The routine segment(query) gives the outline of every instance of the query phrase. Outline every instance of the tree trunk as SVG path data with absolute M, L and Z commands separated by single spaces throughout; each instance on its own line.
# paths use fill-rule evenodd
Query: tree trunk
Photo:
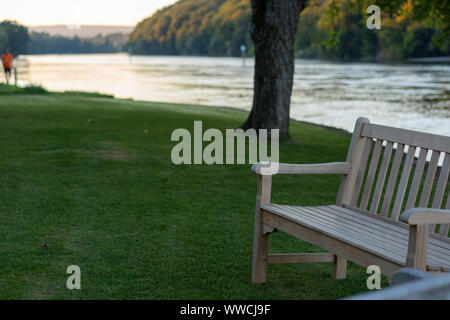
M 254 43 L 255 51 L 254 92 L 252 111 L 243 126 L 244 129 L 252 128 L 257 129 L 280 129 L 280 137 L 288 137 L 289 129 L 289 115 L 294 69 L 294 42 L 300 13 L 306 5 L 307 0 L 252 0 L 251 36 Z

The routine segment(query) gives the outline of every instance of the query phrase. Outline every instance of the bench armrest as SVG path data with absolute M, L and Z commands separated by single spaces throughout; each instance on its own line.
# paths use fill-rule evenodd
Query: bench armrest
M 409 229 L 408 250 L 406 260 L 406 266 L 424 271 L 427 271 L 427 247 L 429 231 L 429 225 L 450 223 L 450 210 L 446 210 L 427 208 L 412 208 L 405 211 L 401 216 L 400 220 L 409 224 Z
M 337 162 L 317 164 L 287 164 L 271 162 L 260 162 L 254 164 L 251 169 L 254 172 L 261 175 L 290 174 L 347 174 L 350 169 L 350 162 Z
M 446 210 L 427 208 L 413 208 L 405 211 L 401 216 L 400 220 L 411 225 L 416 225 L 437 224 L 450 224 L 450 210 Z

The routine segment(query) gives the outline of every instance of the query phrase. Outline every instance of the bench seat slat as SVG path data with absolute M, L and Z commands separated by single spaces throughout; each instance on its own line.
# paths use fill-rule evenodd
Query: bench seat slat
M 409 229 L 405 223 L 404 226 L 396 226 L 389 222 L 381 221 L 376 216 L 372 217 L 368 217 L 363 214 L 351 211 L 351 210 L 337 206 L 321 206 L 318 208 L 323 208 L 326 210 L 336 210 L 343 214 L 343 216 L 347 216 L 348 218 L 358 222 L 370 228 L 369 231 L 374 229 L 384 233 L 387 239 L 395 239 L 398 241 L 403 242 L 404 245 L 407 245 L 408 241 Z M 448 253 L 448 247 L 450 246 L 450 242 L 446 243 L 444 239 L 435 239 L 430 236 L 429 241 L 429 246 L 434 248 L 433 250 L 444 254 Z M 392 234 L 394 237 L 387 236 Z M 402 236 L 397 236 L 400 234 Z M 447 258 L 450 260 L 450 257 Z
M 297 207 L 317 214 L 319 219 L 327 220 L 339 227 L 350 229 L 352 233 L 357 232 L 363 232 L 358 236 L 363 236 L 373 243 L 394 253 L 401 254 L 403 253 L 405 247 L 408 243 L 407 239 L 407 235 L 400 235 L 393 233 L 386 232 L 386 230 L 373 228 L 371 226 L 364 223 L 353 218 L 349 218 L 344 215 L 339 216 L 340 219 L 337 223 L 336 219 L 335 208 L 331 208 L 326 206 L 321 207 Z M 439 248 L 434 247 L 434 249 L 429 253 L 431 262 L 435 262 L 441 259 L 448 260 L 447 262 L 450 263 L 450 258 L 445 255 L 447 251 L 440 252 Z M 439 256 L 436 261 L 435 256 Z M 389 246 L 386 245 L 388 242 Z M 302 214 L 304 214 L 303 210 Z
M 347 243 L 353 246 L 355 246 L 361 249 L 367 250 L 372 253 L 378 254 L 382 257 L 393 261 L 398 264 L 405 265 L 406 259 L 406 252 L 404 256 L 397 254 L 393 254 L 389 251 L 385 251 L 366 240 L 362 240 L 358 238 L 351 234 L 345 233 L 340 232 L 332 228 L 330 224 L 319 223 L 310 219 L 294 214 L 288 210 L 270 209 L 266 207 L 262 209 L 264 210 L 273 213 L 281 217 L 291 221 L 297 224 L 303 225 L 307 227 Z
M 353 218 L 359 219 L 360 216 L 362 220 L 363 219 L 368 219 L 369 222 L 375 225 L 378 223 L 384 228 L 391 231 L 391 226 L 395 226 L 396 228 L 392 230 L 406 234 L 409 234 L 409 225 L 404 223 L 400 221 L 395 221 L 385 217 L 377 215 L 372 214 L 355 207 L 345 205 L 344 207 L 336 206 L 334 207 L 338 210 L 343 209 L 343 213 L 351 215 L 357 215 Z M 439 246 L 446 242 L 445 247 L 450 245 L 450 238 L 441 237 L 433 233 L 429 233 L 429 243 Z
M 369 233 L 365 230 L 362 232 L 358 231 L 354 224 L 353 227 L 346 221 L 336 221 L 336 218 L 330 217 L 319 212 L 313 210 L 312 207 L 302 207 L 299 213 L 298 208 L 294 208 L 290 207 L 283 208 L 284 212 L 289 212 L 294 215 L 301 215 L 301 219 L 306 222 L 311 222 L 319 224 L 327 228 L 334 230 L 339 233 L 351 236 L 354 238 L 363 238 L 372 245 L 379 248 L 383 248 L 383 244 L 380 240 L 376 233 L 374 234 Z M 394 246 L 395 247 L 389 247 L 386 251 L 394 255 L 400 256 L 402 253 L 398 247 Z
M 276 205 L 275 204 L 263 206 L 262 209 L 282 217 L 296 223 L 313 228 L 337 239 L 366 250 L 381 257 L 389 259 L 394 262 L 405 265 L 408 245 L 408 230 L 379 220 L 368 217 L 344 208 L 336 206 L 303 207 Z M 437 265 L 445 267 L 450 267 L 450 244 L 434 239 L 434 241 L 430 241 L 428 248 L 428 263 L 431 265 Z
M 301 215 L 303 220 L 311 222 L 312 221 L 321 225 L 326 228 L 330 228 L 341 234 L 349 234 L 357 238 L 361 237 L 366 239 L 368 243 L 379 248 L 379 250 L 384 250 L 392 254 L 400 256 L 404 254 L 405 248 L 408 244 L 400 240 L 401 238 L 397 238 L 395 242 L 399 241 L 403 242 L 403 245 L 387 246 L 387 242 L 382 232 L 378 231 L 365 230 L 359 231 L 348 227 L 349 221 L 341 221 L 334 219 L 321 219 L 320 214 L 316 216 L 308 210 L 314 207 L 296 207 L 302 209 Z M 447 250 L 443 254 L 435 253 L 433 248 L 430 252 L 429 259 L 432 264 L 439 264 L 442 259 L 446 260 L 446 263 L 450 264 L 450 260 L 446 259 Z M 300 213 L 288 207 L 283 207 L 284 213 L 288 212 L 293 215 L 297 215 Z M 407 239 L 407 235 L 402 238 Z M 329 220 L 327 221 L 321 221 L 323 220 Z
M 408 234 L 397 234 L 391 231 L 391 233 L 386 232 L 386 228 L 377 229 L 368 227 L 353 217 L 349 218 L 344 215 L 339 215 L 339 219 L 336 219 L 336 206 L 328 207 L 329 206 L 311 207 L 292 207 L 286 206 L 282 209 L 290 212 L 293 214 L 301 214 L 304 218 L 314 220 L 319 223 L 324 222 L 321 220 L 326 220 L 326 224 L 332 224 L 332 228 L 337 229 L 341 232 L 348 232 L 351 234 L 359 233 L 355 236 L 364 237 L 372 244 L 396 254 L 403 254 L 408 244 Z M 430 261 L 436 264 L 441 259 L 447 260 L 450 265 L 450 257 L 447 258 L 448 250 L 430 244 L 430 251 L 429 255 Z M 440 257 L 436 260 L 435 256 L 439 256 Z
M 404 266 L 404 264 L 393 262 L 393 261 L 372 253 L 363 248 L 348 244 L 321 231 L 316 231 L 315 228 L 308 227 L 291 221 L 268 211 L 263 210 L 262 212 L 263 220 L 275 228 L 325 250 L 333 253 L 338 257 L 352 261 L 362 266 L 366 266 L 376 264 L 382 267 L 381 272 L 388 277 L 392 277 L 393 273 Z M 335 277 L 339 274 L 332 272 L 333 277 Z M 333 268 L 337 268 L 339 266 L 334 265 Z M 333 262 L 336 263 L 337 259 Z

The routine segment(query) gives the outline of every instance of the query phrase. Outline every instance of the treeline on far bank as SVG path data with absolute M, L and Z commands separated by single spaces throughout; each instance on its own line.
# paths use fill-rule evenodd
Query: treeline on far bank
M 385 60 L 432 56 L 441 56 L 450 54 L 450 40 L 439 37 L 442 31 L 423 22 L 415 21 L 411 10 L 406 7 L 401 16 L 382 15 L 380 30 L 369 30 L 366 25 L 367 14 L 358 1 L 311 0 L 309 6 L 301 13 L 296 40 L 295 50 L 298 57 L 352 60 L 366 59 L 373 60 Z M 129 38 L 128 46 L 132 48 L 134 53 L 142 54 L 204 55 L 219 56 L 240 56 L 240 48 L 243 43 L 247 46 L 249 55 L 254 52 L 249 32 L 249 26 L 251 11 L 249 0 L 182 0 L 160 10 L 137 25 Z M 335 3 L 339 3 L 339 8 L 332 8 Z
M 26 27 L 11 21 L 0 22 L 0 52 L 8 47 L 14 54 L 77 53 L 107 53 L 132 50 L 134 54 L 223 56 L 239 56 L 242 43 L 248 47 L 248 55 L 253 55 L 253 47 L 249 32 L 251 11 L 249 0 L 181 0 L 160 10 L 137 25 L 128 38 L 123 34 L 114 34 L 89 38 L 52 36 L 47 33 L 29 32 Z M 361 1 L 353 0 L 311 0 L 309 6 L 302 12 L 296 36 L 295 52 L 297 57 L 349 60 L 391 60 L 421 57 L 433 57 L 450 55 L 450 37 L 443 37 L 442 28 L 430 26 L 429 22 L 414 20 L 412 10 L 406 5 L 401 15 L 381 15 L 381 30 L 369 30 L 366 25 L 367 15 Z
M 29 32 L 28 28 L 13 21 L 5 21 L 0 22 L 0 52 L 4 52 L 7 47 L 14 55 L 25 54 L 67 54 L 90 53 L 110 53 L 117 52 L 122 50 L 123 44 L 126 40 L 125 35 L 121 34 L 110 34 L 105 36 L 99 35 L 91 38 L 69 37 L 54 35 L 42 32 Z
M 122 51 L 122 43 L 119 39 L 124 35 L 120 34 L 112 34 L 104 36 L 100 35 L 90 38 L 81 38 L 76 36 L 72 37 L 57 36 L 42 32 L 33 32 L 30 35 L 30 39 L 27 52 L 30 54 L 45 54 L 50 53 L 67 54 L 90 53 L 112 53 Z

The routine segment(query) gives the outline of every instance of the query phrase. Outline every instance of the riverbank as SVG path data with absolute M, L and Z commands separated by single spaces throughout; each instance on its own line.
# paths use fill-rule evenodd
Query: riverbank
M 450 66 L 443 64 L 397 64 L 343 63 L 307 60 L 296 60 L 296 68 L 291 103 L 291 118 L 343 129 L 351 132 L 358 117 L 365 116 L 375 123 L 450 136 L 449 95 L 446 84 L 450 81 Z M 103 55 L 60 55 L 22 56 L 17 60 L 19 84 L 39 84 L 52 91 L 76 90 L 81 91 L 95 91 L 112 94 L 116 97 L 139 100 L 211 106 L 231 106 L 249 111 L 252 105 L 253 91 L 253 59 L 247 59 L 245 68 L 242 64 L 242 58 L 228 58 L 139 56 L 130 56 L 121 54 Z
M 77 96 L 99 98 L 115 98 L 114 95 L 96 92 L 80 91 L 75 91 L 67 90 L 60 92 L 49 91 L 43 87 L 39 85 L 31 85 L 20 87 L 22 86 L 8 85 L 0 84 L 0 95 L 7 95 L 11 94 L 15 95 L 20 94 L 49 94 L 56 95 L 73 96 Z M 346 130 L 330 126 L 323 125 L 300 120 L 295 119 L 291 119 L 292 122 L 301 123 L 310 126 L 315 126 L 329 130 L 333 132 L 349 136 L 351 136 L 351 132 Z M 233 107 L 221 106 L 214 106 L 214 108 L 218 108 L 226 110 L 230 110 L 238 112 L 242 112 L 248 114 L 248 111 L 243 109 Z M 133 100 L 131 99 L 122 99 L 118 98 L 121 100 Z
M 250 165 L 173 165 L 170 158 L 171 150 L 175 143 L 170 141 L 171 133 L 178 128 L 186 128 L 192 132 L 194 120 L 203 120 L 203 128 L 236 128 L 246 119 L 246 113 L 222 108 L 126 100 L 65 94 L 11 94 L 0 96 L 0 134 L 2 145 L 0 152 L 0 219 L 0 253 L 2 257 L 0 299 L 334 299 L 366 291 L 366 270 L 350 263 L 347 280 L 337 281 L 331 278 L 331 264 L 271 265 L 267 284 L 261 286 L 250 283 L 256 176 L 250 172 Z M 280 161 L 294 163 L 313 163 L 345 160 L 350 137 L 314 125 L 291 122 L 292 139 L 280 142 Z M 339 176 L 320 176 L 312 177 L 286 176 L 274 178 L 273 202 L 311 205 L 334 203 L 339 183 Z M 271 245 L 271 252 L 318 252 L 317 248 L 281 233 L 275 233 Z M 81 290 L 69 290 L 65 287 L 67 266 L 74 264 L 81 267 Z

